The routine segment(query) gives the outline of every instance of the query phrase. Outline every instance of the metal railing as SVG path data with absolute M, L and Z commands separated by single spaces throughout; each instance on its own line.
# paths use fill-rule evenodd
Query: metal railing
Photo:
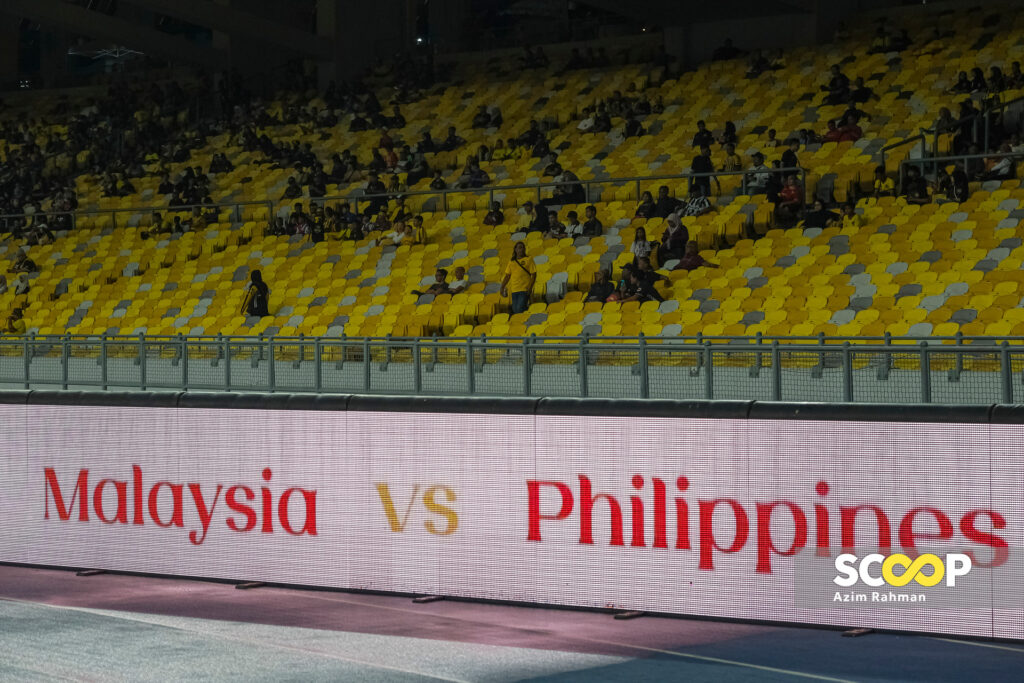
M 56 210 L 42 211 L 31 214 L 0 214 L 0 231 L 9 231 L 12 222 L 18 225 L 24 225 L 31 220 L 37 220 L 41 217 L 68 215 L 73 216 L 73 226 L 78 224 L 78 218 L 101 216 L 111 216 L 111 228 L 130 227 L 128 222 L 119 222 L 118 217 L 124 215 L 132 216 L 139 214 L 146 216 L 157 213 L 167 216 L 184 213 L 190 213 L 197 208 L 204 212 L 213 209 L 231 208 L 233 213 L 232 222 L 243 223 L 243 207 L 265 207 L 269 217 L 273 215 L 273 202 L 269 200 L 261 201 L 250 201 L 174 206 L 156 206 L 66 211 Z
M 806 200 L 807 186 L 805 169 L 798 167 L 786 167 L 753 173 L 749 170 L 626 177 L 569 181 L 511 185 L 490 185 L 479 188 L 453 188 L 441 190 L 405 190 L 374 194 L 366 194 L 359 192 L 308 199 L 309 202 L 320 203 L 331 201 L 345 201 L 350 203 L 353 211 L 358 213 L 359 205 L 400 196 L 404 198 L 415 197 L 441 197 L 440 206 L 434 210 L 447 212 L 449 208 L 449 196 L 457 195 L 487 196 L 489 205 L 493 202 L 496 194 L 500 195 L 510 191 L 529 190 L 536 193 L 532 201 L 538 202 L 546 200 L 543 191 L 561 187 L 581 187 L 585 194 L 581 203 L 595 203 L 603 200 L 593 194 L 592 189 L 600 186 L 634 184 L 633 200 L 638 201 L 645 190 L 643 184 L 668 181 L 692 180 L 698 178 L 740 177 L 740 193 L 746 195 L 751 182 L 750 177 L 762 173 L 770 173 L 782 176 L 797 175 Z M 511 208 L 506 203 L 502 208 Z M 285 206 L 288 202 L 282 202 L 281 207 Z
M 611 338 L 563 337 L 396 338 L 187 336 L 25 336 L 0 336 L 0 386 L 23 388 L 177 390 L 391 394 L 827 401 L 832 402 L 1011 403 L 1024 397 L 1024 338 L 956 337 L 917 338 L 901 337 L 651 337 Z
M 900 163 L 898 178 L 900 192 L 902 192 L 903 186 L 906 176 L 906 168 L 911 166 L 919 168 L 924 176 L 937 173 L 939 167 L 952 163 L 963 162 L 965 171 L 969 169 L 969 161 L 974 160 L 983 161 L 987 159 L 1013 158 L 1015 162 L 1023 156 L 1019 153 L 1011 152 L 997 152 L 986 154 L 969 154 L 906 160 Z M 977 177 L 972 177 L 969 172 L 969 182 L 985 182 Z

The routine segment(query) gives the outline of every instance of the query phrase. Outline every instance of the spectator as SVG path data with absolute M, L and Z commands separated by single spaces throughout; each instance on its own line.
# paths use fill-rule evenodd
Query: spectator
M 895 185 L 894 180 L 886 176 L 885 166 L 877 166 L 874 171 L 873 190 L 873 195 L 875 199 L 884 196 L 895 196 Z
M 988 89 L 989 93 L 996 94 L 1003 92 L 1007 89 L 1006 79 L 1001 69 L 997 66 L 991 66 L 990 73 L 988 80 Z
M 692 142 L 692 147 L 698 148 L 709 147 L 714 141 L 714 135 L 707 129 L 705 121 L 701 120 L 697 122 L 698 131 L 694 136 Z
M 529 299 L 537 276 L 536 267 L 531 259 L 527 256 L 525 243 L 520 241 L 515 243 L 512 256 L 506 267 L 500 289 L 501 296 L 508 296 L 510 299 L 512 314 L 523 313 L 529 305 Z
M 845 118 L 844 122 L 839 131 L 840 132 L 839 141 L 855 142 L 863 136 L 863 131 L 856 121 L 856 116 L 848 114 Z
M 504 215 L 501 209 L 501 204 L 497 201 L 492 202 L 490 210 L 483 219 L 483 224 L 489 226 L 495 227 L 504 223 Z
M 715 210 L 707 196 L 705 196 L 703 187 L 699 185 L 695 185 L 691 188 L 690 197 L 682 211 L 682 216 L 701 216 L 709 213 Z
M 412 290 L 412 294 L 419 296 L 428 295 L 432 295 L 436 296 L 450 291 L 447 281 L 448 273 L 446 269 L 442 268 L 438 268 L 435 273 L 435 281 L 429 287 L 424 290 Z
M 615 285 L 610 281 L 608 271 L 603 269 L 598 271 L 595 278 L 595 282 L 591 285 L 585 298 L 585 302 L 605 302 L 608 298 L 615 290 Z
M 731 144 L 734 145 L 738 142 L 738 138 L 735 124 L 731 121 L 727 121 L 724 128 L 722 136 L 718 138 L 719 144 L 723 146 Z
M 438 190 L 438 191 L 447 189 L 447 185 L 442 177 L 442 173 L 439 169 L 434 172 L 434 176 L 429 186 L 433 190 Z
M 664 298 L 657 292 L 652 283 L 642 278 L 636 269 L 630 268 L 625 271 L 626 280 L 625 297 L 622 301 L 636 301 L 640 302 L 651 301 L 664 301 Z
M 560 237 L 567 237 L 573 239 L 583 236 L 584 227 L 583 226 L 578 219 L 578 215 L 576 211 L 569 211 L 567 214 L 567 220 L 565 225 L 563 234 L 557 236 Z
M 875 54 L 890 52 L 890 38 L 887 30 L 884 25 L 879 25 L 875 35 L 870 44 L 868 50 L 868 54 Z
M 904 184 L 903 190 L 903 194 L 908 203 L 920 205 L 931 203 L 931 198 L 929 194 L 927 184 L 921 174 L 920 170 L 915 166 L 909 166 L 907 170 L 907 177 Z
M 842 213 L 841 224 L 842 228 L 860 229 L 864 224 L 863 217 L 856 212 L 855 205 L 851 202 L 846 202 L 842 207 Z
M 466 276 L 466 270 L 463 266 L 459 266 L 454 269 L 453 275 L 454 279 L 449 288 L 449 292 L 452 294 L 458 294 L 466 290 L 469 286 L 469 282 Z
M 742 162 L 740 157 L 735 150 L 735 144 L 730 142 L 725 144 L 725 159 L 721 170 L 724 172 L 737 172 L 742 170 Z
M 664 264 L 671 260 L 677 260 L 682 258 L 685 252 L 686 245 L 689 241 L 689 235 L 688 230 L 674 214 L 666 220 L 667 226 L 661 237 L 658 253 L 658 262 Z
M 821 88 L 822 91 L 828 93 L 824 99 L 824 103 L 830 105 L 835 105 L 844 103 L 849 100 L 850 90 L 850 83 L 849 78 L 842 73 L 838 64 L 833 64 L 830 69 L 831 74 L 828 84 Z
M 457 149 L 465 143 L 464 139 L 457 135 L 455 126 L 449 126 L 447 136 L 441 145 L 442 149 L 449 151 Z
M 536 232 L 545 233 L 549 231 L 549 215 L 547 210 L 541 206 L 536 206 L 531 202 L 527 201 L 524 205 L 524 210 L 529 219 L 529 221 L 526 227 L 526 232 Z
M 669 188 L 663 185 L 658 188 L 658 196 L 656 202 L 656 209 L 655 216 L 665 218 L 678 210 L 680 206 L 680 202 L 669 194 Z
M 1007 141 L 999 148 L 999 152 L 1005 155 L 1001 157 L 994 157 L 989 160 L 992 164 L 988 170 L 980 174 L 979 178 L 982 180 L 1010 180 L 1016 178 L 1016 165 L 1012 156 L 1012 149 Z
M 645 228 L 641 226 L 637 228 L 630 248 L 634 256 L 633 263 L 634 266 L 638 265 L 640 258 L 648 257 L 657 247 L 657 242 L 648 241 L 647 238 Z
M 874 93 L 873 89 L 865 85 L 863 77 L 858 76 L 854 82 L 854 87 L 850 95 L 850 100 L 851 104 L 865 104 L 872 99 L 877 101 L 881 99 Z
M 1011 66 L 1011 71 L 1007 78 L 1007 89 L 1015 89 L 1024 88 L 1024 74 L 1021 69 L 1021 65 L 1019 61 L 1014 61 Z
M 575 173 L 568 169 L 563 169 L 552 179 L 557 183 L 570 183 L 568 184 L 558 185 L 554 188 L 552 197 L 549 203 L 558 205 L 583 203 L 586 199 L 586 194 L 582 184 L 578 182 L 579 178 Z
M 788 149 L 783 152 L 781 159 L 781 164 L 784 169 L 795 169 L 800 167 L 799 161 L 797 155 L 800 148 L 800 144 L 799 140 L 795 138 L 791 138 L 787 143 Z
M 16 253 L 15 261 L 9 272 L 16 273 L 34 273 L 38 271 L 38 269 L 35 263 L 28 255 L 24 248 L 20 248 Z
M 826 143 L 838 143 L 842 137 L 842 133 L 838 127 L 836 121 L 830 119 L 827 123 L 828 130 L 822 137 L 822 141 Z
M 950 92 L 956 94 L 966 94 L 972 91 L 973 87 L 969 78 L 965 71 L 960 71 L 956 83 L 950 88 Z
M 935 190 L 936 194 L 942 193 L 948 201 L 959 203 L 966 201 L 969 196 L 969 185 L 966 174 L 963 169 L 961 164 L 957 164 L 952 174 L 948 173 L 945 167 L 939 166 L 935 183 Z
M 548 210 L 548 219 L 549 227 L 545 235 L 547 237 L 555 238 L 565 233 L 565 226 L 560 221 L 558 217 L 557 211 L 552 209 L 553 210 Z
M 660 281 L 668 281 L 667 277 L 655 271 L 648 256 L 637 258 L 637 263 L 633 269 L 636 273 L 641 281 L 653 285 Z
M 639 121 L 634 116 L 632 112 L 626 114 L 626 119 L 623 131 L 623 135 L 624 139 L 643 136 L 647 133 Z
M 767 131 L 767 140 L 763 143 L 763 147 L 767 149 L 774 149 L 779 146 L 780 142 L 777 138 L 777 133 L 776 129 L 772 128 Z M 763 155 L 762 158 L 763 161 Z
M 700 153 L 695 157 L 691 163 L 691 174 L 699 174 L 690 177 L 690 190 L 697 186 L 702 187 L 704 195 L 711 195 L 711 183 L 713 179 L 721 194 L 721 186 L 717 176 L 711 175 L 714 171 L 714 167 L 711 159 L 711 152 L 710 147 L 705 145 L 700 148 Z
M 810 210 L 805 212 L 803 220 L 803 227 L 808 228 L 819 228 L 823 229 L 834 224 L 840 220 L 840 215 L 826 209 L 823 202 L 819 199 L 815 199 Z
M 241 311 L 242 315 L 261 317 L 269 316 L 269 288 L 262 278 L 262 274 L 260 270 L 254 270 L 251 274 L 249 283 L 247 283 Z
M 158 186 L 158 194 L 164 195 L 173 194 L 175 191 L 175 185 L 171 182 L 168 174 L 164 174 Z
M 8 334 L 23 335 L 26 331 L 26 326 L 23 315 L 23 309 L 20 307 L 15 307 L 7 319 L 6 331 Z
M 752 157 L 753 163 L 746 176 L 746 193 L 750 195 L 765 194 L 767 189 L 772 177 L 771 171 L 765 163 L 765 155 L 757 151 Z
M 657 213 L 657 206 L 650 192 L 645 190 L 642 195 L 637 207 L 635 214 L 636 218 L 648 219 L 654 217 Z
M 988 86 L 981 68 L 976 67 L 972 69 L 971 76 L 971 92 L 984 92 L 988 90 Z
M 581 118 L 577 126 L 577 130 L 581 133 L 587 133 L 592 132 L 596 122 L 594 111 L 591 107 L 587 107 L 583 110 Z
M 594 237 L 603 235 L 603 225 L 597 217 L 597 208 L 593 205 L 588 205 L 585 210 L 585 220 L 583 224 L 583 236 Z
M 364 196 L 370 197 L 365 213 L 367 215 L 376 215 L 387 203 L 387 188 L 381 180 L 376 172 L 370 172 L 369 179 L 364 189 Z
M 27 294 L 30 290 L 30 282 L 26 273 L 22 272 L 15 279 L 13 288 L 15 295 L 22 295 Z
M 302 190 L 298 183 L 297 179 L 293 176 L 288 179 L 286 188 L 282 196 L 282 201 L 292 199 L 298 198 L 303 196 Z
M 795 175 L 788 175 L 779 194 L 779 200 L 777 204 L 777 214 L 782 220 L 795 221 L 799 214 L 803 204 L 803 192 L 798 183 Z
M 698 252 L 697 246 L 696 242 L 689 242 L 686 247 L 685 253 L 673 270 L 684 270 L 691 271 L 700 267 L 719 268 L 719 265 L 705 260 Z
M 475 129 L 479 129 L 488 128 L 490 125 L 490 114 L 488 113 L 486 105 L 480 105 L 477 112 L 474 117 L 471 126 Z

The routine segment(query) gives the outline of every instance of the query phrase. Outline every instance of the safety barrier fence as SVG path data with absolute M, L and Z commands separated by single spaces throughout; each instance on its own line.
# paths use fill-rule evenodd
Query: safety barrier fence
M 0 336 L 0 387 L 130 390 L 197 390 L 380 394 L 768 400 L 814 400 L 834 402 L 1011 403 L 1024 397 L 1024 338 L 949 337 L 937 338 L 875 337 L 843 338 L 813 337 L 604 337 L 398 338 L 192 336 L 25 336 Z

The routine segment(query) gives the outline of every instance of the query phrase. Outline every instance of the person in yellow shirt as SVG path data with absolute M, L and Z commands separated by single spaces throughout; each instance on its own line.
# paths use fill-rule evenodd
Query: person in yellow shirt
M 864 226 L 863 217 L 856 213 L 855 207 L 852 202 L 848 202 L 843 205 L 841 223 L 843 228 L 853 228 L 858 229 Z
M 537 272 L 536 267 L 532 259 L 527 256 L 525 243 L 521 241 L 515 243 L 512 257 L 506 267 L 500 290 L 501 296 L 509 296 L 511 301 L 512 314 L 524 312 L 529 304 L 529 298 L 536 280 Z
M 895 184 L 893 179 L 887 177 L 884 166 L 877 166 L 874 172 L 874 179 L 873 186 L 874 196 L 876 199 L 882 196 L 895 196 Z

